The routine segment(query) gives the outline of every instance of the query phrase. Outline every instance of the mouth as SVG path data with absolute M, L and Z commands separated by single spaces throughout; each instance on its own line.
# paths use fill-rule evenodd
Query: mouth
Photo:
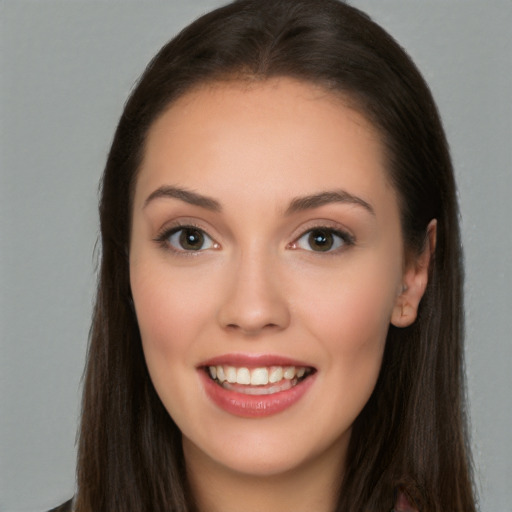
M 220 365 L 213 365 L 205 366 L 204 369 L 209 378 L 219 386 L 226 390 L 247 395 L 259 396 L 266 395 L 272 395 L 286 391 L 293 388 L 315 373 L 316 370 L 312 367 L 306 366 L 264 366 L 251 368 L 244 366 L 239 367 L 235 366 L 218 364 Z
M 231 353 L 209 359 L 197 367 L 206 397 L 217 407 L 232 415 L 245 418 L 261 418 L 271 416 L 292 408 L 298 403 L 303 401 L 304 396 L 310 394 L 309 390 L 314 386 L 318 372 L 315 367 L 307 365 L 305 362 L 274 354 L 255 354 Z

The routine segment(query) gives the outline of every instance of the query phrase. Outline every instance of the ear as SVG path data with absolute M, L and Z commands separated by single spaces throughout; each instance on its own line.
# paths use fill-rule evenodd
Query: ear
M 435 251 L 437 230 L 437 222 L 434 218 L 428 225 L 425 245 L 421 253 L 419 254 L 410 261 L 404 271 L 402 282 L 402 287 L 396 300 L 391 317 L 391 323 L 397 327 L 406 327 L 412 324 L 416 320 L 419 304 L 428 284 L 429 266 L 431 262 Z

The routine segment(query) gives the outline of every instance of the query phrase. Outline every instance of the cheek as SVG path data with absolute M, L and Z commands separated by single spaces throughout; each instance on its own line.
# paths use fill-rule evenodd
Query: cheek
M 364 374 L 370 380 L 376 379 L 379 371 L 392 312 L 395 303 L 397 284 L 400 274 L 400 265 L 391 265 L 395 268 L 383 269 L 381 264 L 369 264 L 354 266 L 348 265 L 343 271 L 333 272 L 321 279 L 318 275 L 300 290 L 302 312 L 299 316 L 303 319 L 304 327 L 312 334 L 331 356 L 330 364 L 340 366 L 342 374 L 358 381 L 364 381 Z
M 209 311 L 213 294 L 204 279 L 200 284 L 194 279 L 184 278 L 178 273 L 169 272 L 169 265 L 152 264 L 147 271 L 137 267 L 132 268 L 131 275 L 132 293 L 145 356 L 153 379 L 179 358 L 186 359 L 210 315 Z M 199 275 L 197 281 L 201 280 Z
M 304 326 L 314 337 L 326 356 L 322 361 L 323 372 L 321 377 L 325 387 L 330 390 L 331 397 L 325 402 L 331 416 L 330 426 L 340 432 L 348 429 L 365 405 L 373 392 L 380 372 L 394 298 L 392 281 L 385 282 L 367 269 L 367 273 L 356 276 L 344 275 L 338 279 L 331 279 L 329 287 L 309 288 L 310 307 L 303 310 Z
M 180 278 L 179 273 L 169 272 L 169 265 L 161 265 L 156 261 L 149 265 L 144 265 L 148 270 L 136 266 L 131 269 L 131 283 L 133 299 L 142 342 L 142 346 L 149 373 L 154 387 L 162 402 L 173 419 L 177 422 L 188 415 L 186 406 L 189 402 L 190 369 L 194 364 L 194 349 L 200 337 L 200 332 L 204 331 L 210 302 L 207 298 L 212 296 L 204 282 L 202 287 L 188 279 Z

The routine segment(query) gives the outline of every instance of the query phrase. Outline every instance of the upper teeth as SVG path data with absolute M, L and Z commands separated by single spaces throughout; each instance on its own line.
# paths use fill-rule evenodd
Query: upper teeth
M 277 383 L 283 379 L 290 380 L 303 377 L 307 371 L 307 367 L 296 367 L 292 366 L 284 367 L 280 366 L 262 367 L 250 369 L 246 367 L 238 367 L 218 365 L 208 367 L 209 373 L 213 379 L 217 379 L 220 383 L 224 382 L 241 384 L 243 385 L 262 386 L 271 383 Z

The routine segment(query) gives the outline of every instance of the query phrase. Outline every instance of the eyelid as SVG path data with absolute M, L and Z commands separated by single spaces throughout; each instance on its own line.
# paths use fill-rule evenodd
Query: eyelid
M 303 235 L 308 232 L 315 229 L 324 229 L 342 233 L 355 242 L 356 240 L 356 236 L 350 228 L 341 222 L 324 218 L 317 218 L 301 223 L 299 227 L 294 230 L 291 237 L 295 240 L 298 239 Z
M 196 222 L 190 221 L 176 221 L 169 225 L 164 226 L 158 233 L 154 239 L 162 248 L 181 256 L 195 256 L 208 250 L 215 249 L 219 249 L 220 245 L 204 228 L 199 226 Z M 169 238 L 179 232 L 186 229 L 190 229 L 195 230 L 203 234 L 204 237 L 209 239 L 212 243 L 210 247 L 198 249 L 199 250 L 189 250 L 177 248 L 169 242 Z
M 293 240 L 288 246 L 289 249 L 298 250 L 305 250 L 305 251 L 324 255 L 335 254 L 348 248 L 356 243 L 356 236 L 347 228 L 334 221 L 318 220 L 301 226 L 300 231 L 294 236 Z M 297 246 L 298 242 L 304 237 L 315 230 L 324 231 L 331 233 L 341 239 L 343 242 L 340 247 L 323 251 L 315 251 L 312 249 L 303 249 Z

